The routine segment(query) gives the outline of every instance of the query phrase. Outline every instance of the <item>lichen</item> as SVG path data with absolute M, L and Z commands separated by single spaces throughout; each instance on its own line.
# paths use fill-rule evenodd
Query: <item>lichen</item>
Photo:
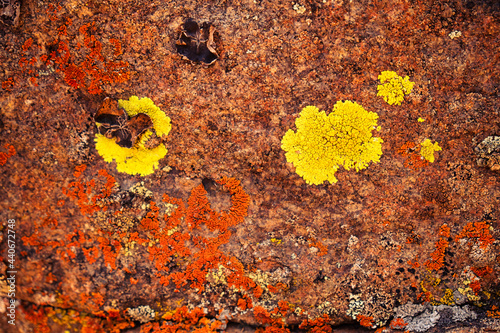
M 9 158 L 15 155 L 16 153 L 15 147 L 9 144 L 5 144 L 3 147 L 9 151 L 7 153 L 1 152 L 0 153 L 0 166 L 1 166 L 5 165 Z
M 132 96 L 127 100 L 119 100 L 118 103 L 119 107 L 124 108 L 130 118 L 140 113 L 144 113 L 148 115 L 151 119 L 156 133 L 159 137 L 164 137 L 170 132 L 171 128 L 171 120 L 160 108 L 156 106 L 152 100 L 146 97 L 140 99 L 136 96 Z
M 401 105 L 404 99 L 404 96 L 410 94 L 412 90 L 415 83 L 410 81 L 408 75 L 403 78 L 395 72 L 391 71 L 383 71 L 378 77 L 381 83 L 377 88 L 378 91 L 377 96 L 381 96 L 388 104 L 393 105 Z
M 341 165 L 347 170 L 354 169 L 358 171 L 366 168 L 370 162 L 379 162 L 382 151 L 381 145 L 383 141 L 380 137 L 372 137 L 372 129 L 381 130 L 377 125 L 378 114 L 372 112 L 368 112 L 360 105 L 351 101 L 337 101 L 331 113 L 327 114 L 314 106 L 306 106 L 295 121 L 297 129 L 296 133 L 290 129 L 285 134 L 282 140 L 282 148 L 286 153 L 286 159 L 295 166 L 297 174 L 303 178 L 309 184 L 319 185 L 326 181 L 333 183 L 337 182 L 335 174 Z
M 144 323 L 149 322 L 155 319 L 156 314 L 154 310 L 148 305 L 143 305 L 135 308 L 128 308 L 127 311 L 128 315 L 135 321 L 140 321 L 138 322 Z
M 116 142 L 114 138 L 107 138 L 99 133 L 95 135 L 96 149 L 106 162 L 110 163 L 116 161 L 118 171 L 134 175 L 137 174 L 144 176 L 153 173 L 156 168 L 158 168 L 159 160 L 163 158 L 168 151 L 163 143 L 153 148 L 147 148 L 145 144 L 152 135 L 152 131 L 148 129 L 131 148 L 120 147 Z M 132 117 L 139 113 L 145 113 L 151 118 L 156 135 L 161 138 L 165 138 L 171 129 L 170 118 L 154 104 L 152 100 L 148 98 L 144 98 L 140 99 L 136 96 L 132 96 L 128 101 L 124 100 L 119 100 L 119 106 L 124 108 L 128 115 Z
M 421 147 L 420 154 L 423 158 L 431 163 L 435 162 L 434 152 L 439 151 L 443 150 L 442 149 L 437 142 L 433 143 L 432 143 L 430 139 L 426 139 L 421 143 Z

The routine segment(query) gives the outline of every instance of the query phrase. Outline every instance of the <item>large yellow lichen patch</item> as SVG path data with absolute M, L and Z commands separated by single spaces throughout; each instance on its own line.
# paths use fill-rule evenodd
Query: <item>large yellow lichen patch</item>
M 337 182 L 335 174 L 341 165 L 347 170 L 354 169 L 358 171 L 367 167 L 370 162 L 378 162 L 382 154 L 381 145 L 383 141 L 380 137 L 372 137 L 372 131 L 381 129 L 377 125 L 378 114 L 372 112 L 368 112 L 360 105 L 351 101 L 337 101 L 331 113 L 327 114 L 314 106 L 308 106 L 303 109 L 296 121 L 297 131 L 288 130 L 282 140 L 282 148 L 286 153 L 286 159 L 295 166 L 297 173 L 309 184 L 319 185 L 326 181 L 333 183 Z
M 156 168 L 158 168 L 159 160 L 163 158 L 167 152 L 166 146 L 162 143 L 153 148 L 146 148 L 145 144 L 154 132 L 147 130 L 131 148 L 120 147 L 116 142 L 114 138 L 107 138 L 99 133 L 95 135 L 96 149 L 106 162 L 110 163 L 114 160 L 117 164 L 117 171 L 134 175 L 137 174 L 144 176 L 153 173 Z M 144 98 L 140 99 L 136 96 L 131 96 L 129 100 L 119 100 L 119 106 L 124 108 L 128 115 L 132 117 L 140 113 L 147 114 L 152 120 L 154 131 L 158 137 L 163 138 L 167 135 L 171 129 L 170 118 L 154 104 L 152 100 L 148 98 Z

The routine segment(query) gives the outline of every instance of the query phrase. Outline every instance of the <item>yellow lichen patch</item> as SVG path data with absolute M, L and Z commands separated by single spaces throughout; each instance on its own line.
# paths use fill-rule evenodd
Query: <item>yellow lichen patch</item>
M 114 138 L 109 139 L 100 134 L 96 134 L 95 140 L 96 144 L 96 149 L 106 162 L 110 163 L 114 160 L 117 164 L 117 171 L 132 174 L 138 174 L 142 176 L 148 175 L 154 172 L 154 169 L 158 168 L 159 160 L 163 158 L 167 152 L 166 146 L 162 143 L 153 148 L 146 148 L 145 144 L 153 133 L 150 129 L 142 134 L 133 147 L 129 148 L 121 147 L 116 143 Z M 140 99 L 136 96 L 132 96 L 128 101 L 124 100 L 119 100 L 119 106 L 124 108 L 128 115 L 132 117 L 139 113 L 145 113 L 152 119 L 154 130 L 157 136 L 163 138 L 167 135 L 171 129 L 170 118 L 163 113 L 149 98 L 144 98 Z
M 425 141 L 421 143 L 421 147 L 420 154 L 423 158 L 431 163 L 435 162 L 434 152 L 437 151 L 441 151 L 442 149 L 437 142 L 433 143 L 432 143 L 430 139 L 426 139 Z
M 171 129 L 171 121 L 169 117 L 158 107 L 154 104 L 152 100 L 146 97 L 140 99 L 136 96 L 131 96 L 128 101 L 126 100 L 119 100 L 118 103 L 119 107 L 123 108 L 127 112 L 128 116 L 133 117 L 139 113 L 143 113 L 148 115 L 151 119 L 157 136 L 162 137 L 168 135 Z
M 380 130 L 377 126 L 378 115 L 373 112 L 368 112 L 360 105 L 351 101 L 337 101 L 331 113 L 327 114 L 314 106 L 308 106 L 303 109 L 296 121 L 297 131 L 288 130 L 282 139 L 282 148 L 286 153 L 286 159 L 295 166 L 297 174 L 303 178 L 309 184 L 319 185 L 326 181 L 337 183 L 335 173 L 341 165 L 347 170 L 354 169 L 358 171 L 367 167 L 370 162 L 378 162 L 382 153 L 381 143 L 384 141 L 380 138 L 372 136 L 372 130 Z
M 383 71 L 378 77 L 381 83 L 377 88 L 378 91 L 377 96 L 383 97 L 386 102 L 391 105 L 401 105 L 404 99 L 404 95 L 410 94 L 412 90 L 415 83 L 410 81 L 408 75 L 403 78 L 395 72 L 391 71 Z
M 444 295 L 440 300 L 440 302 L 441 304 L 450 305 L 450 306 L 455 304 L 454 296 L 453 294 L 453 290 L 447 288 Z

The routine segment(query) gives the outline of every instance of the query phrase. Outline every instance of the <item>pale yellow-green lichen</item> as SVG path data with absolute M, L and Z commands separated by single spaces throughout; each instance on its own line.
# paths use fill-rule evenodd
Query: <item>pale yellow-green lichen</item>
M 158 168 L 159 160 L 163 158 L 167 152 L 166 146 L 162 143 L 153 148 L 146 148 L 145 144 L 149 138 L 154 133 L 148 129 L 131 148 L 120 147 L 116 142 L 114 138 L 109 139 L 99 133 L 95 135 L 96 149 L 106 162 L 110 163 L 114 160 L 117 164 L 117 171 L 132 174 L 137 174 L 144 176 L 153 173 L 156 168 Z M 123 108 L 131 118 L 141 112 L 148 115 L 151 118 L 156 135 L 163 138 L 167 135 L 171 129 L 170 118 L 154 104 L 152 100 L 148 98 L 144 98 L 140 99 L 136 96 L 132 96 L 129 100 L 119 100 L 119 106 Z
M 391 105 L 401 105 L 404 99 L 404 95 L 410 94 L 412 90 L 415 83 L 410 81 L 408 75 L 403 78 L 395 72 L 391 71 L 383 71 L 378 77 L 381 84 L 377 87 L 378 92 L 377 95 L 383 97 L 386 102 Z
M 437 142 L 433 143 L 432 143 L 430 139 L 426 139 L 421 143 L 421 147 L 420 154 L 423 158 L 432 163 L 435 161 L 434 152 L 437 151 L 441 151 L 442 149 Z
M 358 171 L 367 167 L 370 162 L 378 162 L 382 153 L 381 145 L 383 141 L 380 137 L 372 137 L 372 130 L 381 130 L 377 125 L 378 114 L 372 112 L 368 112 L 360 105 L 351 101 L 338 101 L 328 115 L 314 106 L 308 106 L 303 109 L 296 121 L 297 132 L 288 129 L 282 140 L 282 148 L 286 153 L 286 159 L 295 166 L 297 174 L 303 178 L 309 184 L 319 185 L 326 181 L 333 183 L 337 182 L 335 174 L 341 165 L 347 170 L 353 168 Z

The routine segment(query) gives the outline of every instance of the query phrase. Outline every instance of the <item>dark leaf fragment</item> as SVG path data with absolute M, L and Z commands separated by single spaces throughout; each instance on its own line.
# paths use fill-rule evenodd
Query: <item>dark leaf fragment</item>
M 116 143 L 122 147 L 130 148 L 134 145 L 141 134 L 148 129 L 152 127 L 152 121 L 148 115 L 140 113 L 130 119 L 125 111 L 117 106 L 117 102 L 109 98 L 105 98 L 102 105 L 94 116 L 94 119 L 98 125 L 99 133 L 108 138 L 116 138 Z
M 215 27 L 208 23 L 204 23 L 200 26 L 193 19 L 189 19 L 183 24 L 183 28 L 176 43 L 177 52 L 186 58 L 192 61 L 199 62 L 209 65 L 219 58 L 215 48 L 214 37 Z

